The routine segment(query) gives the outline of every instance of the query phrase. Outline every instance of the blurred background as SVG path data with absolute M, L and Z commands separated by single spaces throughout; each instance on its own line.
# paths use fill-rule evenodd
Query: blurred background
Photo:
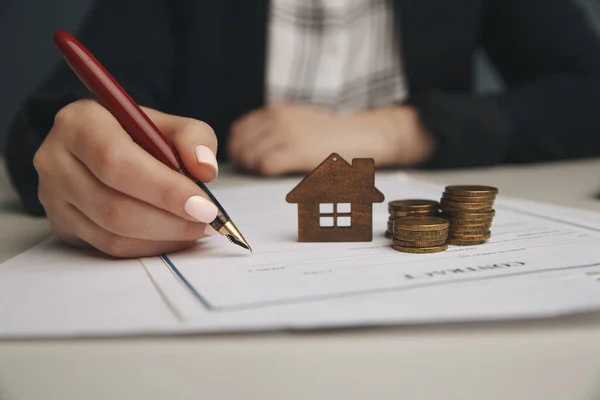
M 52 33 L 57 29 L 73 31 L 84 17 L 93 0 L 0 0 L 0 154 L 4 153 L 6 132 L 12 116 L 28 92 L 35 88 L 54 63 L 60 60 L 52 41 Z M 479 55 L 476 61 L 477 65 L 476 85 L 479 91 L 488 92 L 501 89 L 502 85 L 484 55 Z M 600 0 L 577 0 L 584 8 L 600 35 Z

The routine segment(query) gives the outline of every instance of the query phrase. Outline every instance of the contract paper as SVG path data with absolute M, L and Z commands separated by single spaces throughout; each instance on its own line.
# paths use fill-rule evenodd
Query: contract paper
M 297 243 L 297 205 L 285 203 L 285 196 L 299 181 L 293 180 L 263 183 L 241 189 L 219 189 L 213 190 L 254 248 L 252 255 L 219 237 L 210 238 L 183 252 L 136 260 L 114 260 L 90 251 L 77 251 L 66 247 L 54 238 L 0 266 L 0 336 L 9 337 L 134 335 L 291 329 L 310 329 L 551 317 L 600 309 L 600 213 L 505 198 L 500 187 L 491 239 L 486 244 L 477 246 L 450 246 L 446 252 L 434 254 L 407 254 L 393 250 L 389 239 L 384 237 L 388 219 L 387 202 L 394 199 L 417 198 L 440 199 L 445 186 L 426 184 L 398 174 L 377 176 L 376 187 L 387 196 L 384 203 L 373 205 L 373 242 L 345 243 Z

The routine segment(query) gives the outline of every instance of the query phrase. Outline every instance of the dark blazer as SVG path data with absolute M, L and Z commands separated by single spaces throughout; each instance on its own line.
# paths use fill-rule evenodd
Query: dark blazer
M 600 43 L 581 10 L 570 0 L 394 0 L 403 61 L 410 91 L 408 103 L 417 106 L 424 124 L 439 142 L 438 152 L 423 166 L 448 168 L 518 162 L 531 162 L 600 155 Z M 219 159 L 224 159 L 229 124 L 243 113 L 263 106 L 268 0 L 100 0 L 76 34 L 140 104 L 172 113 L 201 119 L 212 125 L 220 141 Z M 33 155 L 52 126 L 54 116 L 61 107 L 76 99 L 89 96 L 88 92 L 64 63 L 60 63 L 38 89 L 27 98 L 10 127 L 7 158 L 11 178 L 29 212 L 43 215 L 43 209 L 37 199 L 37 176 L 32 164 Z M 485 51 L 497 68 L 507 88 L 501 94 L 473 95 L 473 59 L 477 48 Z

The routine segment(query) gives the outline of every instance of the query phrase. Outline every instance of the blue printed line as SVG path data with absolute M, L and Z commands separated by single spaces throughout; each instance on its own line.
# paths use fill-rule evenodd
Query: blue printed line
M 204 298 L 186 278 L 172 262 L 165 253 L 159 257 L 165 264 L 178 278 L 187 288 L 202 304 L 206 309 L 210 310 L 214 310 L 213 305 Z

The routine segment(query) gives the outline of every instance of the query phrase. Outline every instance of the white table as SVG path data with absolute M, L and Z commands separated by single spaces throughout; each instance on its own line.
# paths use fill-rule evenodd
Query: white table
M 402 399 L 524 399 L 565 400 L 600 399 L 600 313 L 552 320 L 488 324 L 465 324 L 309 333 L 250 334 L 135 339 L 42 341 L 0 341 L 0 399 L 79 399 L 83 400 L 127 398 L 156 399 Z M 434 183 L 480 183 L 498 186 L 504 194 L 600 211 L 600 201 L 593 198 L 600 189 L 600 159 L 538 166 L 489 168 L 466 171 L 420 172 L 412 175 Z M 36 244 L 50 233 L 46 221 L 22 215 L 4 174 L 0 170 L 0 262 Z M 216 184 L 251 184 L 251 180 L 223 173 Z

